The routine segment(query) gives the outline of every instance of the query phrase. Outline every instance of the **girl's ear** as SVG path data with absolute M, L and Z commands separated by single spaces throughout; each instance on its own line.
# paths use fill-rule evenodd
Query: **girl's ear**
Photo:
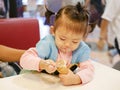
M 50 26 L 50 32 L 54 37 L 55 33 L 54 26 Z

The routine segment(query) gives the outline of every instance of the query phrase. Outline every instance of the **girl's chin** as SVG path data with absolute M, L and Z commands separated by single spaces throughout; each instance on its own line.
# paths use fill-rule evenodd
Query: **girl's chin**
M 62 53 L 70 53 L 72 51 L 61 50 Z

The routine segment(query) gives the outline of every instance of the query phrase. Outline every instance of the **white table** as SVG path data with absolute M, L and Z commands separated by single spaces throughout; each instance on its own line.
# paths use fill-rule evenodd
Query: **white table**
M 95 75 L 93 80 L 87 84 L 85 85 L 66 86 L 64 86 L 59 82 L 59 78 L 51 76 L 48 76 L 47 74 L 47 78 L 50 77 L 52 78 L 50 79 L 56 81 L 54 82 L 48 82 L 45 80 L 46 74 L 34 72 L 26 73 L 19 75 L 6 78 L 0 79 L 0 90 L 120 90 L 120 71 L 115 70 L 109 67 L 108 67 L 96 62 L 93 62 L 93 63 L 95 67 Z

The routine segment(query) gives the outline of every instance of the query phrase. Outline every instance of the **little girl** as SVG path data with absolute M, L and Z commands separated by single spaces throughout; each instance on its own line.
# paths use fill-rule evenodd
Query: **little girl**
M 54 72 L 58 69 L 57 62 L 64 60 L 66 66 L 68 69 L 71 65 L 76 64 L 78 65 L 78 69 L 73 72 L 69 69 L 67 73 L 60 73 L 59 76 L 60 80 L 63 85 L 70 85 L 83 84 L 87 83 L 93 79 L 94 72 L 94 68 L 90 60 L 90 48 L 84 43 L 82 39 L 84 39 L 88 33 L 87 29 L 88 21 L 88 14 L 86 10 L 84 10 L 80 4 L 79 2 L 76 6 L 70 5 L 66 6 L 59 10 L 57 14 L 55 19 L 54 26 L 51 26 L 51 31 L 52 35 L 49 35 L 44 38 L 37 43 L 35 48 L 31 48 L 25 52 L 22 56 L 20 60 L 20 65 L 24 68 L 22 69 L 32 70 L 36 70 L 40 72 L 40 71 L 44 70 L 49 73 L 53 73 Z

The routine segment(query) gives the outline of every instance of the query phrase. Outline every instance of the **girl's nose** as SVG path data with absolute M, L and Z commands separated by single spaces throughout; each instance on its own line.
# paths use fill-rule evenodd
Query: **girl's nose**
M 68 47 L 70 47 L 71 43 L 69 42 L 65 42 L 65 46 Z

